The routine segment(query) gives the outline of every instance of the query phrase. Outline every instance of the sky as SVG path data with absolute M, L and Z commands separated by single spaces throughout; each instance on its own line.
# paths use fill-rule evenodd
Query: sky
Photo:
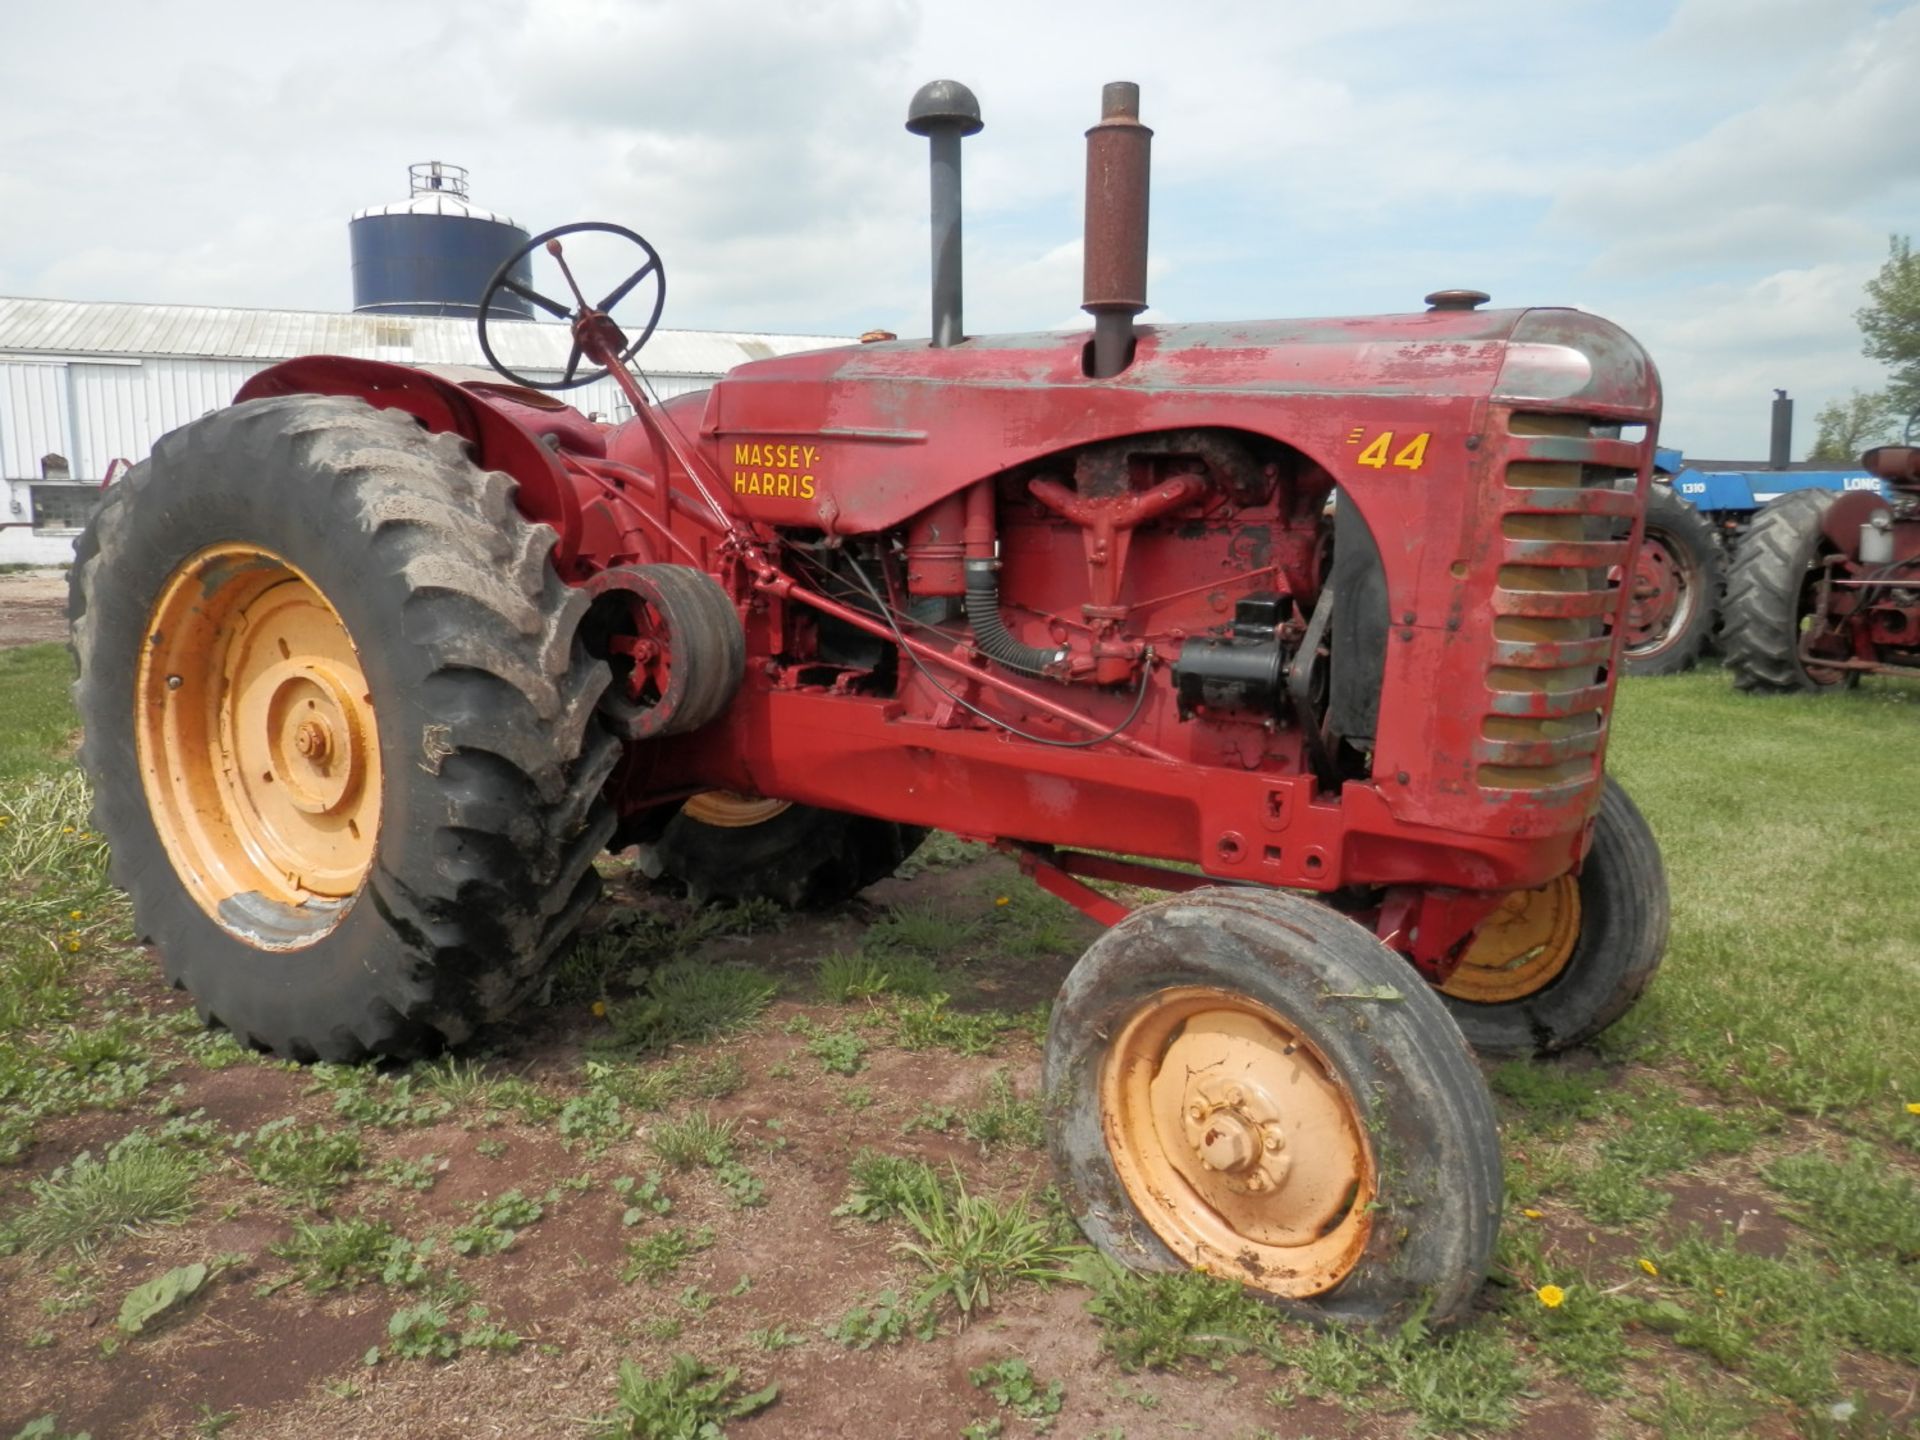
M 406 198 L 406 165 L 435 158 L 469 167 L 476 201 L 535 231 L 577 219 L 613 219 L 645 234 L 666 258 L 668 327 L 839 334 L 878 328 L 928 333 L 926 145 L 902 128 L 909 97 L 926 79 L 958 78 L 979 95 L 986 129 L 966 142 L 966 324 L 972 334 L 1085 324 L 1078 310 L 1085 140 L 1105 81 L 1138 81 L 1154 151 L 1149 319 L 1172 321 L 1411 311 L 1436 287 L 1478 287 L 1501 305 L 1574 304 L 1622 323 L 1652 351 L 1667 385 L 1663 442 L 1715 459 L 1764 456 L 1773 388 L 1795 395 L 1803 454 L 1820 404 L 1885 377 L 1861 352 L 1853 315 L 1894 234 L 1920 231 L 1920 4 L 1865 0 L 1187 0 L 1187 4 L 1010 0 L 337 0 L 297 7 L 228 0 L 0 1 L 0 295 L 345 310 L 351 303 L 346 221 L 356 209 Z

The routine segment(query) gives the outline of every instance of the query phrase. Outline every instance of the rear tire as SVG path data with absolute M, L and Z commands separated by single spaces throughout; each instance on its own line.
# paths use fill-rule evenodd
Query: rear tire
M 1805 488 L 1785 494 L 1761 508 L 1741 542 L 1730 577 L 1721 644 L 1738 689 L 1761 693 L 1813 692 L 1846 688 L 1858 683 L 1858 672 L 1809 667 L 1799 656 L 1803 624 L 1812 615 L 1815 602 L 1813 574 L 1821 555 L 1830 549 L 1820 528 L 1827 511 L 1837 499 L 1835 492 Z
M 1657 840 L 1624 789 L 1610 777 L 1606 778 L 1590 847 L 1578 877 L 1571 949 L 1540 977 L 1539 988 L 1502 1000 L 1473 999 L 1502 993 L 1500 969 L 1476 970 L 1471 943 L 1466 960 L 1440 992 L 1462 1033 L 1478 1053 L 1499 1058 L 1553 1055 L 1594 1037 L 1624 1015 L 1647 989 L 1665 953 L 1670 921 L 1668 886 Z M 1519 988 L 1528 984 L 1525 967 L 1538 961 L 1532 957 L 1515 956 L 1512 974 Z M 1549 898 L 1561 882 L 1533 894 Z
M 1630 604 L 1623 664 L 1627 675 L 1645 677 L 1680 674 L 1694 667 L 1714 634 L 1724 585 L 1721 553 L 1711 524 L 1667 486 L 1655 484 L 1649 494 L 1642 553 L 1636 557 L 1632 581 L 1636 596 L 1642 588 L 1652 592 Z
M 1484 1081 L 1444 1005 L 1369 931 L 1322 905 L 1279 892 L 1205 888 L 1135 910 L 1094 943 L 1067 978 L 1053 1011 L 1044 1062 L 1051 1151 L 1064 1194 L 1083 1231 L 1106 1256 L 1135 1271 L 1205 1268 L 1306 1320 L 1387 1323 L 1418 1317 L 1433 1325 L 1461 1316 L 1477 1292 L 1489 1263 L 1503 1200 L 1496 1116 Z
M 593 863 L 615 824 L 600 791 L 621 750 L 594 715 L 609 672 L 575 643 L 587 597 L 559 581 L 548 561 L 556 536 L 518 513 L 509 476 L 476 468 L 456 436 L 428 433 L 408 415 L 350 398 L 304 395 L 247 401 L 171 433 L 109 493 L 78 545 L 70 598 L 84 769 L 95 787 L 94 822 L 111 843 L 113 879 L 131 895 L 137 931 L 158 948 L 167 977 L 242 1041 L 301 1061 L 420 1055 L 511 1012 L 530 992 L 599 889 Z M 229 839 L 281 822 L 248 811 L 245 794 L 278 795 L 303 774 L 273 719 L 283 696 L 313 694 L 317 663 L 293 629 L 274 657 L 248 616 L 220 606 L 235 585 L 258 597 L 305 588 L 313 616 L 333 615 L 332 643 L 353 659 L 359 718 L 318 736 L 317 754 L 372 770 L 361 819 L 378 827 L 360 860 L 315 894 L 308 873 L 274 874 Z M 182 823 L 182 797 L 212 797 L 208 821 Z M 257 785 L 236 756 L 272 756 Z M 217 556 L 253 554 L 251 575 Z M 251 738 L 247 715 L 272 734 Z M 249 685 L 264 702 L 248 710 Z
M 709 824 L 682 811 L 671 819 L 648 853 L 648 872 L 679 882 L 696 903 L 770 900 L 788 909 L 821 909 L 843 903 L 865 888 L 892 875 L 928 836 L 926 829 L 802 804 L 788 804 L 766 818 L 731 824 Z

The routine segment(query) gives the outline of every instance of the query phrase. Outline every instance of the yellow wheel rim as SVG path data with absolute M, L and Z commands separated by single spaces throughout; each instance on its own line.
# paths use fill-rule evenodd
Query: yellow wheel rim
M 724 790 L 711 790 L 694 795 L 683 804 L 682 814 L 701 823 L 722 828 L 743 828 L 763 823 L 783 813 L 792 806 L 790 801 L 747 796 Z
M 1580 933 L 1581 909 L 1577 878 L 1568 874 L 1539 889 L 1514 893 L 1479 927 L 1458 967 L 1440 989 L 1449 996 L 1475 1003 L 1496 1004 L 1520 999 L 1542 990 L 1563 971 L 1575 951 Z
M 152 609 L 137 681 L 135 735 L 140 771 L 155 829 L 180 877 L 201 907 L 224 925 L 262 900 L 310 908 L 311 940 L 330 928 L 363 882 L 375 849 L 381 795 L 381 763 L 372 697 L 355 647 L 337 612 L 310 579 L 283 558 L 256 545 L 222 544 L 201 551 L 175 570 Z
M 1358 1106 L 1321 1055 L 1283 1016 L 1241 994 L 1189 986 L 1153 994 L 1118 1030 L 1103 1062 L 1100 1087 L 1103 1132 L 1118 1175 L 1134 1205 L 1169 1249 L 1188 1264 L 1279 1296 L 1308 1297 L 1332 1289 L 1352 1270 L 1368 1244 L 1375 1184 L 1372 1158 Z

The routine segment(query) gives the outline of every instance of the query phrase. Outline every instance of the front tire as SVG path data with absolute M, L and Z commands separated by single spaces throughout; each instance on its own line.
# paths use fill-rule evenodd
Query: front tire
M 505 1015 L 538 986 L 547 963 L 598 892 L 593 863 L 614 822 L 600 792 L 620 749 L 594 716 L 608 670 L 574 642 L 587 597 L 560 582 L 548 561 L 555 535 L 518 514 L 510 477 L 476 468 L 457 437 L 426 432 L 408 415 L 344 397 L 292 396 L 244 402 L 169 434 L 106 498 L 77 548 L 70 599 L 84 768 L 95 787 L 95 823 L 111 844 L 113 879 L 131 895 L 138 932 L 157 946 L 168 978 L 244 1042 L 303 1061 L 420 1055 Z
M 1656 839 L 1623 787 L 1606 778 L 1590 847 L 1577 879 L 1569 875 L 1533 892 L 1522 892 L 1480 929 L 1440 993 L 1468 1042 L 1484 1056 L 1519 1057 L 1552 1055 L 1592 1038 L 1623 1016 L 1651 983 L 1665 952 L 1670 920 L 1668 886 Z
M 1459 1316 L 1474 1298 L 1488 1266 L 1503 1197 L 1498 1133 L 1488 1089 L 1443 1004 L 1369 931 L 1323 906 L 1286 893 L 1206 888 L 1135 910 L 1094 943 L 1067 978 L 1052 1014 L 1045 1059 L 1051 1150 L 1063 1191 L 1082 1229 L 1103 1253 L 1135 1271 L 1199 1268 L 1232 1279 L 1305 1320 L 1380 1323 L 1419 1317 L 1434 1325 Z

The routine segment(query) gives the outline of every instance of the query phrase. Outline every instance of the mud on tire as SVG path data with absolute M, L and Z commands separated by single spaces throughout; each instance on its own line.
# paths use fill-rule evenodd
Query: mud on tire
M 138 932 L 158 947 L 168 979 L 191 993 L 204 1020 L 225 1025 L 242 1041 L 302 1060 L 419 1055 L 508 1013 L 539 985 L 546 965 L 598 892 L 593 863 L 615 822 L 600 792 L 620 749 L 594 716 L 608 671 L 574 643 L 587 598 L 560 582 L 548 561 L 555 534 L 518 514 L 511 478 L 475 467 L 457 437 L 428 433 L 409 416 L 347 397 L 296 396 L 247 401 L 170 434 L 110 492 L 78 545 L 70 598 L 84 767 L 95 788 L 95 823 L 112 845 L 112 878 L 131 895 Z M 376 840 L 362 880 L 326 926 L 286 904 L 209 908 L 194 892 L 156 824 L 135 739 L 137 691 L 155 600 L 207 548 L 239 541 L 285 559 L 335 610 L 364 671 L 382 779 Z M 218 757 L 186 755 L 168 760 L 218 765 Z

